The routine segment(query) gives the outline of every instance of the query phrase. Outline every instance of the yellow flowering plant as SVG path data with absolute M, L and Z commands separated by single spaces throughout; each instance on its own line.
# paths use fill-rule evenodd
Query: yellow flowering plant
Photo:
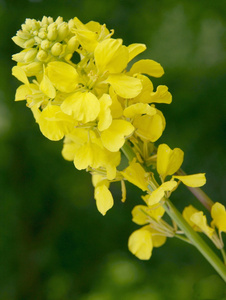
M 85 170 L 91 173 L 97 209 L 104 216 L 115 203 L 109 188 L 111 183 L 120 182 L 122 189 L 122 201 L 126 201 L 126 181 L 136 185 L 143 193 L 142 197 L 143 205 L 137 204 L 132 211 L 132 220 L 142 227 L 131 234 L 128 243 L 129 250 L 140 259 L 146 260 L 151 257 L 153 248 L 162 246 L 168 237 L 177 237 L 195 246 L 212 265 L 226 281 L 225 256 L 222 232 L 226 232 L 226 216 L 225 207 L 219 203 L 214 203 L 198 188 L 204 185 L 206 181 L 204 173 L 187 175 L 180 169 L 184 158 L 184 152 L 178 148 L 172 149 L 165 143 L 156 146 L 155 142 L 162 136 L 166 123 L 163 114 L 158 108 L 158 103 L 171 104 L 172 96 L 166 85 L 159 85 L 155 90 L 150 77 L 161 77 L 165 72 L 159 63 L 149 59 L 137 60 L 137 56 L 147 48 L 144 44 L 132 44 L 125 47 L 122 40 L 113 38 L 113 30 L 108 30 L 106 26 L 93 21 L 84 24 L 76 17 L 66 22 L 59 16 L 55 21 L 50 17 L 43 17 L 41 21 L 27 19 L 12 40 L 24 50 L 11 57 L 18 64 L 12 68 L 12 73 L 21 83 L 16 92 L 15 101 L 26 101 L 26 105 L 30 108 L 43 135 L 54 142 L 63 139 L 62 155 L 65 159 L 72 162 L 78 170 Z M 168 199 L 177 188 L 181 181 L 211 212 L 213 220 L 209 227 L 205 214 L 190 205 L 184 209 L 182 215 Z M 204 233 L 222 253 L 224 262 L 213 252 L 196 231 Z M 120 163 L 123 154 L 128 160 L 128 166 L 123 170 Z M 171 222 L 166 221 L 165 214 L 171 216 Z M 79 61 L 74 63 L 74 56 L 79 57 Z

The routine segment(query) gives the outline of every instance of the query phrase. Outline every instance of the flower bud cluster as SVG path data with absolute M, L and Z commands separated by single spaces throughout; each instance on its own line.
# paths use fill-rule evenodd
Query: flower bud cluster
M 52 17 L 43 17 L 42 21 L 37 21 L 34 19 L 26 19 L 25 24 L 22 25 L 22 27 L 12 39 L 19 46 L 24 49 L 24 50 L 17 54 L 13 55 L 13 60 L 22 63 L 29 63 L 35 61 L 45 63 L 53 59 L 58 58 L 62 58 L 66 59 L 71 58 L 72 53 L 74 49 L 71 44 L 76 44 L 73 40 L 70 41 L 71 37 L 69 24 L 66 22 L 64 22 L 62 17 L 58 17 L 55 22 Z M 66 45 L 70 42 L 70 48 Z M 71 23 L 70 26 L 74 26 Z

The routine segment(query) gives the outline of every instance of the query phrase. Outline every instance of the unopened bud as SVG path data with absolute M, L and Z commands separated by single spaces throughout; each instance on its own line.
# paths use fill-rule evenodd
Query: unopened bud
M 37 55 L 37 59 L 40 61 L 44 62 L 47 58 L 48 57 L 48 53 L 46 51 L 42 50 L 40 50 Z
M 51 49 L 51 51 L 52 55 L 57 56 L 59 56 L 61 53 L 63 49 L 62 45 L 59 43 L 55 43 Z
M 44 15 L 41 21 L 42 24 L 45 25 L 43 24 L 48 24 L 48 18 L 45 16 Z
M 41 43 L 41 48 L 44 50 L 48 50 L 51 46 L 52 43 L 48 40 L 43 40 Z
M 38 37 L 42 39 L 45 39 L 47 36 L 46 32 L 42 31 L 38 33 Z
M 25 72 L 28 77 L 32 76 L 36 76 L 38 74 L 43 71 L 43 64 L 40 62 L 33 62 L 31 63 L 30 63 L 26 65 L 22 66 L 22 68 Z
M 30 62 L 34 60 L 37 54 L 37 49 L 32 48 L 31 50 L 30 48 L 29 52 L 28 50 L 24 58 L 25 62 Z
M 76 36 L 74 36 L 68 41 L 67 45 L 67 49 L 69 52 L 73 52 L 77 49 L 79 45 L 79 41 L 77 40 Z
M 73 19 L 70 19 L 68 22 L 68 26 L 70 31 L 72 28 L 75 28 L 75 24 Z
M 58 25 L 62 23 L 63 23 L 63 18 L 59 16 L 56 20 L 55 23 Z
M 48 26 L 48 31 L 47 38 L 52 41 L 55 40 L 56 40 L 57 36 L 57 25 L 54 23 L 52 23 L 52 24 Z
M 25 48 L 24 43 L 25 42 L 24 39 L 21 38 L 17 36 L 14 36 L 12 39 L 14 43 L 21 47 L 21 48 Z
M 31 35 L 30 34 L 29 32 L 20 30 L 18 31 L 17 32 L 17 36 L 23 39 L 29 39 Z
M 61 41 L 65 39 L 69 32 L 69 29 L 67 23 L 64 22 L 62 23 L 58 26 L 58 41 Z
M 12 55 L 12 60 L 16 61 L 17 62 L 24 62 L 24 58 L 27 53 L 24 51 L 20 51 L 22 52 Z
M 35 41 L 33 38 L 28 40 L 24 43 L 25 48 L 30 48 L 34 46 L 35 42 Z
M 38 43 L 38 45 L 41 44 L 42 40 L 42 39 L 37 36 L 35 36 L 34 39 L 37 45 Z

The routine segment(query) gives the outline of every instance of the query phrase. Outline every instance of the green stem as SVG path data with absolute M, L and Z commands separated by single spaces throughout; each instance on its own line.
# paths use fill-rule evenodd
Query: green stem
M 190 226 L 185 220 L 181 214 L 171 202 L 169 199 L 165 198 L 165 202 L 163 206 L 167 213 L 175 222 L 178 226 L 184 233 L 191 242 L 199 251 L 213 267 L 223 279 L 226 283 L 226 268 L 222 261 L 220 259 L 213 251 L 204 241 Z M 135 156 L 136 156 L 133 150 L 130 146 L 129 143 L 125 143 L 122 149 L 123 152 L 130 162 Z
M 185 234 L 189 239 L 192 243 L 206 259 L 213 267 L 223 279 L 226 283 L 226 268 L 220 259 L 213 251 L 203 240 L 190 226 L 184 219 L 180 213 L 176 208 L 171 202 L 170 200 L 165 198 L 165 203 L 163 206 L 169 216 L 176 222 L 180 229 L 184 231 Z

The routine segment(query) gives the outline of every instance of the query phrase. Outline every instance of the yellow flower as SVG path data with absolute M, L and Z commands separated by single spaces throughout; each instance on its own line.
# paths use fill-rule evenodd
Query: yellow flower
M 206 182 L 205 173 L 200 173 L 196 174 L 183 176 L 174 176 L 171 178 L 175 178 L 181 181 L 186 185 L 190 187 L 199 187 L 203 186 Z
M 128 246 L 130 251 L 141 260 L 149 260 L 152 254 L 153 245 L 151 232 L 149 230 L 141 228 L 133 232 L 130 236 L 128 242 Z
M 126 137 L 132 134 L 134 130 L 134 128 L 132 124 L 124 120 L 119 120 L 115 119 L 108 128 L 101 133 L 101 139 L 103 144 L 105 148 L 112 152 L 115 152 L 119 150 L 123 145 L 125 141 L 125 137 Z
M 191 217 L 194 213 L 198 213 L 199 212 L 196 208 L 191 205 L 190 205 L 186 207 L 185 207 L 182 214 L 184 218 L 187 222 L 195 231 L 202 232 L 202 231 L 195 223 L 191 221 Z
M 134 63 L 131 68 L 130 71 L 131 74 L 141 73 L 142 74 L 146 74 L 153 77 L 161 77 L 164 73 L 164 71 L 161 65 L 158 63 L 152 60 L 148 59 L 143 59 L 136 62 Z
M 70 93 L 74 91 L 79 81 L 79 77 L 77 72 L 76 69 L 67 63 L 58 61 L 48 63 L 46 71 L 49 78 L 55 87 L 60 91 L 66 93 Z
M 212 224 L 216 226 L 219 230 L 220 231 L 226 232 L 226 212 L 225 208 L 221 203 L 217 202 L 212 206 L 211 211 L 211 215 L 213 219 Z
M 202 210 L 191 215 L 190 219 L 191 221 L 192 222 L 204 232 L 207 236 L 211 238 L 214 232 L 214 230 L 210 227 L 207 225 L 207 221 L 206 217 L 203 213 Z
M 175 181 L 168 181 L 166 182 L 165 182 L 155 190 L 153 191 L 147 201 L 148 205 L 153 205 L 159 203 L 165 195 L 165 192 L 171 192 L 176 189 L 177 185 L 177 182 Z
M 105 168 L 107 173 L 107 178 L 110 180 L 114 179 L 116 175 L 116 168 L 119 164 L 121 159 L 120 152 L 111 152 L 104 148 L 100 139 L 96 135 L 94 131 L 81 128 L 75 128 L 71 133 L 66 136 L 62 153 L 63 156 L 66 160 L 73 161 L 76 168 L 80 170 L 85 169 L 89 166 L 95 169 L 101 167 Z
M 142 191 L 146 191 L 148 188 L 148 183 L 147 176 L 149 174 L 145 172 L 141 165 L 134 160 L 133 160 L 127 168 L 123 171 L 121 171 L 121 173 L 127 180 L 141 189 Z
M 99 185 L 95 188 L 94 197 L 95 198 L 98 211 L 103 215 L 105 215 L 108 210 L 113 207 L 114 201 L 112 195 L 108 188 L 107 189 L 106 185 L 102 184 L 103 185 Z
M 129 51 L 126 46 L 122 45 L 122 39 L 106 39 L 97 45 L 94 51 L 94 57 L 97 68 L 98 74 L 107 74 L 107 79 L 106 77 L 105 82 L 110 84 L 118 95 L 124 98 L 132 98 L 138 95 L 142 89 L 142 85 L 139 79 L 120 73 L 126 68 L 129 60 Z
M 135 131 L 138 136 L 144 140 L 149 140 L 147 141 L 153 142 L 157 141 L 160 137 L 165 127 L 165 120 L 162 114 L 156 109 L 156 113 L 153 115 L 144 115 L 138 116 L 134 119 L 133 124 L 136 129 L 136 131 Z
M 53 105 L 48 105 L 40 114 L 38 119 L 37 120 L 38 123 L 41 131 L 44 136 L 51 140 L 56 141 L 60 140 L 61 139 L 68 133 L 72 131 L 75 124 L 75 123 L 74 119 L 62 112 L 62 111 L 59 106 Z
M 153 247 L 159 247 L 163 245 L 166 241 L 166 236 L 156 230 L 152 228 L 148 224 L 140 229 L 137 230 L 132 233 L 129 238 L 128 245 L 130 251 L 141 260 L 147 260 L 151 258 Z
M 132 211 L 133 221 L 134 222 L 139 225 L 144 225 L 148 223 L 150 223 L 150 217 L 156 220 L 157 221 L 159 221 L 163 215 L 164 215 L 165 211 L 163 207 L 158 205 L 148 206 L 150 207 L 143 205 L 136 205 Z
M 100 103 L 98 99 L 93 93 L 89 92 L 85 91 L 87 92 L 76 92 L 67 97 L 61 105 L 61 107 L 62 111 L 69 115 L 72 115 L 75 120 L 80 121 L 84 123 L 87 123 L 96 119 L 100 111 Z
M 181 149 L 177 148 L 176 148 L 172 150 L 169 146 L 165 144 L 162 144 L 158 146 L 157 155 L 157 170 L 163 181 L 167 175 L 171 175 L 175 173 L 181 166 L 183 161 L 184 153 Z

